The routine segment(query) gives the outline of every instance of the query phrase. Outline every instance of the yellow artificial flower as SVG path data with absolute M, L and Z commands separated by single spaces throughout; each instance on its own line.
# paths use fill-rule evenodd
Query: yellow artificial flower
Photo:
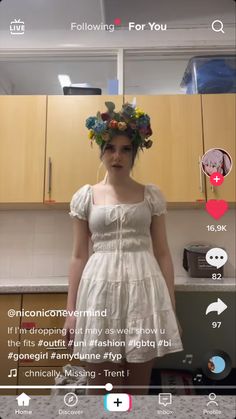
M 93 130 L 89 130 L 88 136 L 90 140 L 91 139 L 94 137 L 94 131 Z
M 135 118 L 139 118 L 140 116 L 144 115 L 144 113 L 141 109 L 137 107 L 135 110 Z

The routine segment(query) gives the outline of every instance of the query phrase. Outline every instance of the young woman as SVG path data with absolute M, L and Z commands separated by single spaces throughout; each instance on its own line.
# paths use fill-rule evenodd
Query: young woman
M 68 338 L 74 342 L 74 354 L 80 355 L 81 362 L 86 362 L 86 370 L 95 372 L 97 377 L 89 380 L 89 384 L 103 385 L 110 383 L 115 386 L 114 391 L 136 394 L 147 394 L 153 364 L 156 358 L 169 353 L 183 350 L 180 335 L 180 331 L 175 314 L 174 275 L 172 262 L 166 236 L 165 221 L 166 204 L 163 196 L 158 187 L 152 184 L 143 185 L 133 180 L 130 176 L 139 148 L 150 148 L 152 141 L 147 139 L 152 134 L 148 115 L 126 103 L 119 113 L 115 113 L 113 104 L 107 103 L 108 112 L 87 119 L 87 126 L 90 130 L 90 137 L 99 144 L 101 152 L 100 157 L 107 170 L 107 175 L 104 181 L 94 185 L 85 184 L 72 196 L 70 216 L 74 218 L 74 243 L 70 271 L 67 310 L 80 310 L 80 315 L 68 317 L 64 326 L 68 332 Z M 104 394 L 106 390 L 88 389 L 87 394 Z M 89 258 L 88 251 L 88 243 L 90 235 L 93 246 L 93 253 Z

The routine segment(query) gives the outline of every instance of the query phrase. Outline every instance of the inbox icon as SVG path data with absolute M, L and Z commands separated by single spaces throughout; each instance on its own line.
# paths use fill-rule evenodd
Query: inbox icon
M 14 19 L 14 20 L 10 22 L 10 31 L 11 35 L 23 35 L 25 32 L 25 23 L 19 19 Z
M 172 394 L 170 393 L 159 393 L 159 404 L 164 405 L 165 407 L 170 404 L 172 404 Z
M 132 400 L 130 395 L 125 393 L 111 393 L 104 396 L 104 406 L 105 410 L 112 411 L 130 411 L 132 407 Z

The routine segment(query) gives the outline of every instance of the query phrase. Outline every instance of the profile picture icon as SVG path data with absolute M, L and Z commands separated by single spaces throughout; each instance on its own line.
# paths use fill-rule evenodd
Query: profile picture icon
M 218 149 L 214 148 L 216 149 L 211 149 L 206 152 L 203 156 L 201 162 L 203 172 L 208 176 L 210 176 L 214 173 L 219 173 L 223 176 L 227 176 L 230 172 L 232 168 L 232 159 L 228 152 L 222 149 Z
M 209 378 L 215 380 L 221 380 L 228 376 L 230 374 L 232 367 L 232 362 L 229 356 L 226 352 L 219 350 L 215 349 L 217 350 L 212 350 L 212 351 L 205 354 L 203 362 L 202 369 L 205 375 Z

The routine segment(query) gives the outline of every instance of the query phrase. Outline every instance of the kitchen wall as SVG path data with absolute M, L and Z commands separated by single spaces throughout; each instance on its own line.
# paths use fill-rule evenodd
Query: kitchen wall
M 61 210 L 9 210 L 0 212 L 0 278 L 25 278 L 30 278 L 67 276 L 71 254 L 73 238 L 72 231 L 72 221 L 67 211 Z M 234 210 L 229 210 L 222 219 L 217 222 L 210 217 L 203 209 L 169 209 L 167 217 L 167 227 L 169 242 L 174 263 L 176 276 L 188 276 L 182 267 L 182 259 L 183 247 L 190 242 L 206 242 L 218 247 L 225 247 L 229 258 L 225 266 L 225 277 L 234 277 L 234 264 L 235 246 L 234 241 L 235 223 Z M 206 228 L 207 224 L 227 224 L 227 232 L 209 233 Z
M 41 60 L 19 60 L 14 61 L 10 60 L 0 61 L 0 94 L 29 95 L 33 94 L 61 95 L 62 91 L 58 78 L 58 74 L 69 74 L 72 83 L 87 83 L 94 87 L 98 87 L 102 89 L 102 94 L 108 94 L 108 80 L 112 79 L 116 79 L 116 57 L 107 58 L 102 56 L 88 59 L 84 58 L 70 59 L 65 60 L 45 58 Z M 189 60 L 193 55 L 202 54 L 197 52 L 169 56 L 165 57 L 160 54 L 153 53 L 148 55 L 140 54 L 125 57 L 124 76 L 125 84 L 123 93 L 136 95 L 143 94 L 180 94 L 185 92 L 180 87 L 181 81 Z
M 2 67 L 0 63 L 0 95 L 11 94 L 12 94 L 13 90 L 13 86 L 11 82 L 10 83 L 10 79 L 7 75 L 6 72 Z

